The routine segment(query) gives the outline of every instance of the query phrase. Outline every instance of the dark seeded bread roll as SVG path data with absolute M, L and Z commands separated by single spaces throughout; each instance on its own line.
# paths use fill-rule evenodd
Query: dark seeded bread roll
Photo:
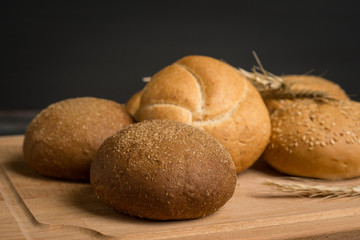
M 31 122 L 26 131 L 23 146 L 24 158 L 29 165 L 38 172 L 46 176 L 74 180 L 89 180 L 89 175 L 90 163 L 94 159 L 96 152 L 104 140 L 125 126 L 134 122 L 123 106 L 113 101 L 95 98 L 84 97 L 64 100 L 51 105 L 39 113 Z
M 274 112 L 271 117 L 272 127 L 272 132 L 269 144 L 262 157 L 272 166 L 281 172 L 292 175 L 325 179 L 342 179 L 360 176 L 360 103 L 352 101 L 332 101 L 325 103 L 321 103 L 307 99 L 303 100 L 298 100 Z
M 225 148 L 214 138 L 204 131 L 183 123 L 167 120 L 147 120 L 136 124 L 130 125 L 104 141 L 97 154 L 96 159 L 91 166 L 91 183 L 95 192 L 100 199 L 120 212 L 130 215 L 144 218 L 161 220 L 190 219 L 199 218 L 211 214 L 225 204 L 232 197 L 236 183 L 236 175 L 234 163 Z

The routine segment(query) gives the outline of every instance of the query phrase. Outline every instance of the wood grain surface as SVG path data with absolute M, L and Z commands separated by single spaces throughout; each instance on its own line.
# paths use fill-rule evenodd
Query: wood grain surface
M 152 221 L 126 216 L 116 212 L 97 199 L 88 183 L 71 182 L 52 179 L 41 176 L 27 166 L 22 157 L 22 144 L 23 136 L 0 137 L 0 239 L 123 239 L 254 239 L 360 239 L 360 198 L 341 198 L 335 199 L 305 198 L 283 195 L 262 184 L 266 180 L 273 180 L 288 181 L 260 160 L 251 168 L 238 175 L 238 182 L 234 196 L 217 212 L 207 217 L 201 219 L 184 221 Z M 347 185 L 360 184 L 360 178 L 335 183 Z

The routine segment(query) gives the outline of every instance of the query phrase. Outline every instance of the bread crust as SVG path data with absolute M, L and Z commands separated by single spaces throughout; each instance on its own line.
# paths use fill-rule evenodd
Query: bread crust
M 142 90 L 139 91 L 132 95 L 130 99 L 126 102 L 125 106 L 129 114 L 134 118 L 135 118 L 135 114 L 139 107 L 142 93 Z
M 238 70 L 223 62 L 210 57 L 202 56 L 187 56 L 166 67 L 154 75 L 144 89 L 141 97 L 139 109 L 136 113 L 136 121 L 142 121 L 148 119 L 169 119 L 183 122 L 204 129 L 221 142 L 230 153 L 235 163 L 237 172 L 242 172 L 253 164 L 259 157 L 267 145 L 270 134 L 270 119 L 265 105 L 259 93 L 246 78 L 241 75 Z
M 133 120 L 127 112 L 124 106 L 113 101 L 103 99 L 87 97 L 68 99 L 52 104 L 38 114 L 29 125 L 25 134 L 23 146 L 24 159 L 31 167 L 41 174 L 46 176 L 72 180 L 89 180 L 89 173 L 90 163 L 94 158 L 97 150 L 105 139 L 125 126 L 133 123 Z
M 228 152 L 216 139 L 204 131 L 183 123 L 167 120 L 147 120 L 126 127 L 104 141 L 91 165 L 91 184 L 95 192 L 100 199 L 120 212 L 130 215 L 145 218 L 161 220 L 190 219 L 202 217 L 213 213 L 227 202 L 234 193 L 236 182 L 236 174 L 234 164 Z
M 299 176 L 326 179 L 345 179 L 360 176 L 360 103 L 348 100 L 332 101 L 325 103 L 321 103 L 308 99 L 296 101 L 274 112 L 271 117 L 272 125 L 272 132 L 269 144 L 262 157 L 272 166 L 279 171 L 287 174 Z

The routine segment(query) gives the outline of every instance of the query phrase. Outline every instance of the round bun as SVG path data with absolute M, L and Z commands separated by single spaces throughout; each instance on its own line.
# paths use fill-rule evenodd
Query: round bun
M 204 131 L 183 123 L 167 120 L 149 120 L 128 126 L 104 141 L 97 154 L 96 159 L 92 162 L 90 174 L 91 184 L 98 197 L 118 211 L 128 215 L 151 219 L 164 220 L 187 219 L 199 218 L 213 213 L 227 202 L 233 195 L 236 183 L 236 174 L 234 165 L 228 152 L 219 142 Z
M 170 119 L 186 123 L 204 129 L 224 145 L 229 152 L 235 164 L 237 172 L 241 172 L 249 167 L 257 160 L 264 150 L 268 142 L 270 134 L 270 118 L 265 105 L 259 93 L 255 88 L 238 70 L 223 62 L 210 57 L 200 56 L 187 56 L 166 67 L 154 75 L 145 87 L 142 94 L 139 108 L 136 114 L 136 120 L 141 121 L 148 119 Z
M 349 100 L 349 98 L 343 89 L 337 84 L 331 81 L 324 78 L 318 76 L 308 75 L 284 75 L 280 77 L 284 80 L 284 81 L 290 88 L 291 90 L 312 91 L 319 91 L 327 93 L 329 97 L 339 100 Z M 271 113 L 277 109 L 282 107 L 287 104 L 294 102 L 290 100 L 277 100 L 269 98 L 265 98 L 265 103 L 270 113 Z
M 135 118 L 135 114 L 139 107 L 140 103 L 141 96 L 142 94 L 142 90 L 141 90 L 132 95 L 132 96 L 126 103 L 126 108 L 130 115 Z
M 24 158 L 29 165 L 38 172 L 46 176 L 72 180 L 89 180 L 89 170 L 91 161 L 94 159 L 96 152 L 104 140 L 111 135 L 125 126 L 134 122 L 127 112 L 125 107 L 113 101 L 95 98 L 84 97 L 64 100 L 53 104 L 40 112 L 32 121 L 29 125 L 25 134 L 23 148 Z
M 360 176 L 360 103 L 352 101 L 331 101 L 326 103 L 322 103 L 307 99 L 308 100 L 299 100 L 292 103 L 281 109 L 276 110 L 271 116 L 272 126 L 272 133 L 269 144 L 262 157 L 272 166 L 279 171 L 287 174 L 299 176 L 327 179 L 342 179 Z

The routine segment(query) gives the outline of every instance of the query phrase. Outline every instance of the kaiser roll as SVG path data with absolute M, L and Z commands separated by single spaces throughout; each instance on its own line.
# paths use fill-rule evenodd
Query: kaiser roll
M 96 152 L 104 140 L 111 135 L 125 126 L 134 122 L 123 106 L 113 101 L 103 99 L 87 97 L 68 99 L 52 104 L 38 114 L 30 123 L 25 134 L 23 145 L 24 158 L 29 165 L 38 172 L 47 176 L 72 180 L 89 180 L 89 175 L 90 163 L 94 158 Z
M 349 98 L 343 89 L 337 84 L 327 79 L 318 76 L 310 75 L 284 75 L 280 77 L 284 80 L 285 84 L 289 86 L 291 90 L 298 91 L 302 91 L 304 92 L 309 91 L 313 91 L 313 92 L 317 91 L 326 93 L 330 98 L 341 100 L 349 100 Z M 264 100 L 267 107 L 270 113 L 279 108 L 287 104 L 292 103 L 292 100 L 281 100 L 273 99 L 270 97 L 265 97 Z
M 234 193 L 236 182 L 236 173 L 233 161 L 224 147 L 214 138 L 204 131 L 183 123 L 167 120 L 148 120 L 126 127 L 104 141 L 97 153 L 96 158 L 91 164 L 90 181 L 93 188 L 98 197 L 112 207 L 122 213 L 143 218 L 162 220 L 191 219 L 202 217 L 213 213 L 227 202 Z
M 270 142 L 262 157 L 272 166 L 279 171 L 288 174 L 298 176 L 326 179 L 342 179 L 360 176 L 360 103 L 352 101 L 346 100 L 323 102 L 318 102 L 308 99 L 296 101 L 277 110 L 271 115 L 272 131 Z
M 154 75 L 146 85 L 141 96 L 140 105 L 135 115 L 138 121 L 149 119 L 170 119 L 186 123 L 204 129 L 224 145 L 229 152 L 235 164 L 237 172 L 241 172 L 251 166 L 259 157 L 267 145 L 270 134 L 270 121 L 267 109 L 259 93 L 252 84 L 233 67 L 228 64 L 210 57 L 202 56 L 187 56 L 166 67 Z

